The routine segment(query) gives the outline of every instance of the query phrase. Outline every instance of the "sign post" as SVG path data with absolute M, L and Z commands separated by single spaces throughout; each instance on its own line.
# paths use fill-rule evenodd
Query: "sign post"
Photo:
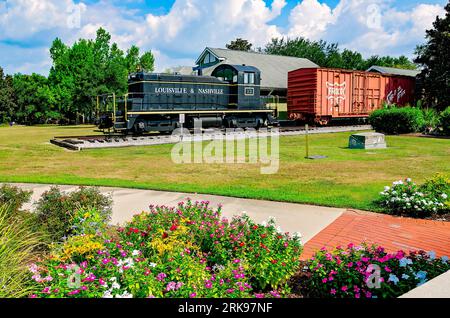
M 184 135 L 183 129 L 183 125 L 185 122 L 185 114 L 179 114 L 179 122 L 181 126 L 181 140 L 183 140 L 183 133 Z

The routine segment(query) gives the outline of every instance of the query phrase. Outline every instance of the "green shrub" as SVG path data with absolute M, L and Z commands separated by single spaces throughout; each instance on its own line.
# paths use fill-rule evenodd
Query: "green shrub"
M 399 134 L 417 132 L 423 128 L 425 123 L 422 111 L 418 108 L 406 107 L 398 108 L 395 107 L 391 108 L 380 109 L 373 112 L 369 117 L 369 122 L 377 132 L 380 132 L 388 134 Z
M 52 187 L 49 191 L 45 192 L 36 204 L 36 212 L 37 218 L 43 229 L 49 234 L 49 238 L 54 242 L 59 242 L 73 233 L 74 218 L 77 211 L 81 210 L 88 211 L 95 209 L 98 213 L 100 218 L 104 223 L 108 223 L 111 217 L 112 211 L 112 201 L 110 197 L 104 195 L 96 188 L 90 188 L 80 187 L 78 190 L 71 193 L 64 193 L 57 187 Z
M 0 205 L 8 205 L 9 209 L 7 210 L 13 213 L 18 212 L 21 207 L 30 200 L 33 191 L 25 191 L 15 186 L 7 185 L 9 184 L 5 184 L 0 187 Z
M 13 217 L 10 206 L 4 205 L 0 207 L 0 298 L 15 298 L 24 297 L 29 294 L 31 286 L 29 283 L 28 265 L 37 258 L 37 251 L 42 241 L 39 233 L 33 232 L 30 225 L 26 220 Z
M 433 109 L 423 109 L 422 112 L 423 112 L 424 122 L 424 129 L 426 132 L 430 132 L 435 130 L 439 125 L 439 121 L 440 117 L 437 111 Z
M 450 135 L 450 107 L 449 105 L 442 113 L 441 111 L 439 122 L 440 120 L 440 126 L 442 127 L 444 135 Z

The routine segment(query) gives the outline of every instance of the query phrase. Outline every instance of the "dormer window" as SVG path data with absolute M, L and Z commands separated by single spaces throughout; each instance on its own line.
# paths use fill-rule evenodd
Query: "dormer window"
M 207 52 L 204 57 L 202 62 L 201 65 L 205 65 L 209 64 L 214 63 L 217 61 L 216 57 L 211 54 L 208 52 Z

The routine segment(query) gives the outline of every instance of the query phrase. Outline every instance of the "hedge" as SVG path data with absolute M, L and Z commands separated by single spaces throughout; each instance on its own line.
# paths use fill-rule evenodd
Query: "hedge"
M 377 132 L 380 132 L 388 134 L 401 134 L 421 131 L 425 123 L 423 113 L 419 108 L 405 107 L 402 108 L 387 108 L 374 111 L 369 117 L 369 122 Z

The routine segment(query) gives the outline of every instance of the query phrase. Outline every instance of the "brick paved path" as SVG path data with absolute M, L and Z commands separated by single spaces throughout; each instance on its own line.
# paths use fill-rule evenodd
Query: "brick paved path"
M 360 211 L 348 210 L 339 217 L 336 220 L 306 243 L 301 259 L 306 259 L 312 256 L 314 252 L 323 247 L 330 249 L 340 245 L 345 246 L 349 243 L 359 244 L 363 242 L 379 244 L 383 246 L 389 251 L 422 249 L 426 251 L 435 251 L 438 256 L 450 256 L 450 222 L 445 222 L 397 217 L 381 214 Z

